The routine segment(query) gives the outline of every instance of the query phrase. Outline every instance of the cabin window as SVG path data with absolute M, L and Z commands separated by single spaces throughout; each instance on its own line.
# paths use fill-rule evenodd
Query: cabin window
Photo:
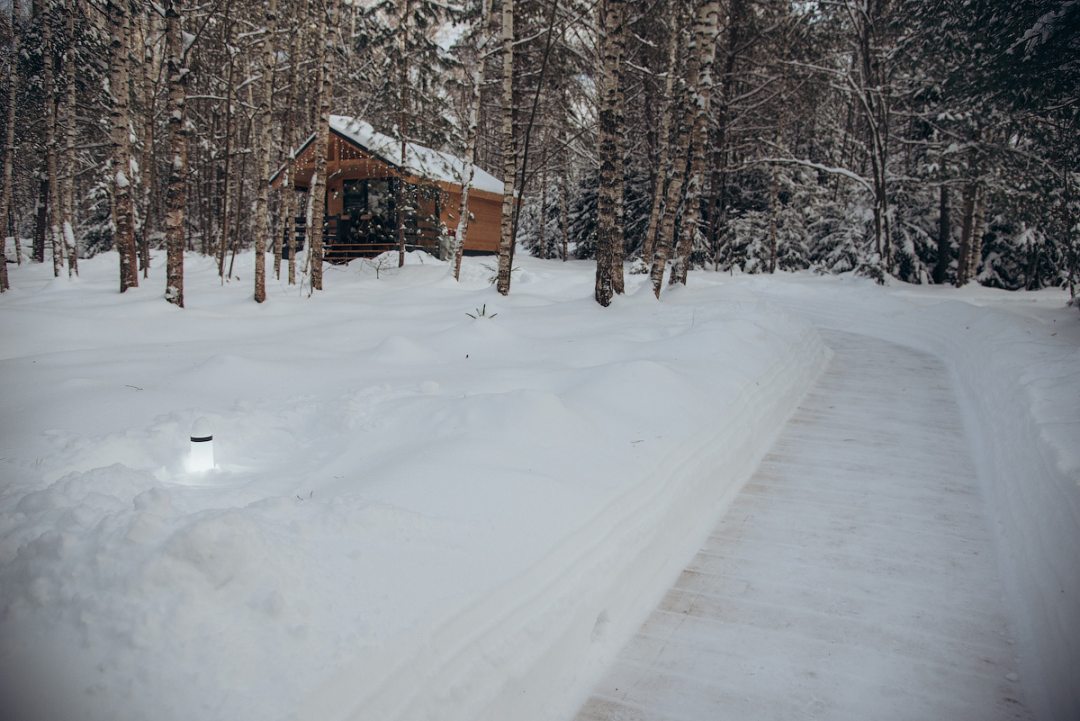
M 394 197 L 396 190 L 393 179 L 364 179 L 362 180 L 344 180 L 343 185 L 343 214 L 348 219 L 341 227 L 343 242 L 367 244 L 389 244 L 395 242 L 396 216 Z
M 386 216 L 393 212 L 395 190 L 393 181 L 389 179 L 367 180 L 368 192 L 368 209 L 373 215 L 380 216 Z

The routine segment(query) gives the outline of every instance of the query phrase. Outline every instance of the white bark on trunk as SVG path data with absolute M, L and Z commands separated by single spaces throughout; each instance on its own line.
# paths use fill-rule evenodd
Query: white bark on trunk
M 468 199 L 475 173 L 478 123 L 481 100 L 481 92 L 484 81 L 486 64 L 484 56 L 488 43 L 488 24 L 491 12 L 491 0 L 482 0 L 481 14 L 477 21 L 475 44 L 475 58 L 476 66 L 472 72 L 471 104 L 469 110 L 469 125 L 467 130 L 465 157 L 467 164 L 466 178 L 462 186 L 457 226 L 455 231 L 453 250 L 453 276 L 455 280 L 460 280 L 460 271 L 469 222 Z
M 704 183 L 706 154 L 709 132 L 709 115 L 713 82 L 713 68 L 719 29 L 719 15 L 720 3 L 715 0 L 710 0 L 699 5 L 695 28 L 697 49 L 700 59 L 696 83 L 692 86 L 694 114 L 692 135 L 688 152 L 690 160 L 687 182 L 685 207 L 680 227 L 680 235 L 671 271 L 670 283 L 686 284 L 691 255 L 698 228 L 702 190 Z
M 666 73 L 664 81 L 664 90 L 659 109 L 660 123 L 658 134 L 659 158 L 652 202 L 641 257 L 646 262 L 650 262 L 654 253 L 668 179 L 671 171 L 670 149 L 671 120 L 675 111 L 674 88 L 680 32 L 677 19 L 672 18 L 670 33 L 668 41 Z
M 74 232 L 76 209 L 74 186 L 76 162 L 76 110 L 77 94 L 75 52 L 75 18 L 79 8 L 79 0 L 69 0 L 67 11 L 67 24 L 66 29 L 68 42 L 65 54 L 65 97 L 63 120 L 62 124 L 65 138 L 64 165 L 64 173 L 60 180 L 62 201 L 61 214 L 61 229 L 65 246 L 64 252 L 68 259 L 68 271 L 70 277 L 78 274 L 78 248 Z
M 131 181 L 131 160 L 129 94 L 129 18 L 126 0 L 109 0 L 108 12 L 111 28 L 110 51 L 110 92 L 112 97 L 111 128 L 114 243 L 119 254 L 120 278 L 120 292 L 138 286 L 137 260 L 134 230 L 134 214 Z
M 287 283 L 293 286 L 296 282 L 297 229 L 296 218 L 298 212 L 296 192 L 294 186 L 296 158 L 294 153 L 296 118 L 299 102 L 299 76 L 300 56 L 302 51 L 306 53 L 309 48 L 305 41 L 307 23 L 303 22 L 294 32 L 290 45 L 289 102 L 283 134 L 284 142 L 288 155 L 281 186 L 284 197 L 282 204 L 283 229 L 288 247 Z M 275 251 L 275 274 L 280 278 L 280 258 L 281 250 L 279 246 Z
M 12 71 L 9 76 L 3 175 L 3 187 L 0 193 L 0 236 L 4 241 L 0 248 L 0 292 L 9 288 L 6 257 L 8 238 L 19 235 L 14 230 L 12 203 L 12 191 L 13 161 L 15 149 L 15 129 L 18 76 L 16 71 L 19 55 L 19 42 L 20 32 L 17 26 L 19 0 L 12 0 L 12 15 L 11 19 L 12 35 Z M 18 238 L 14 237 L 15 245 L 16 263 L 21 264 L 21 250 L 18 244 Z
M 269 230 L 269 192 L 270 158 L 272 150 L 272 124 L 271 101 L 273 80 L 274 50 L 273 36 L 276 29 L 277 0 L 267 0 L 264 18 L 264 35 L 262 43 L 261 81 L 259 85 L 258 131 L 259 135 L 257 150 L 258 155 L 256 180 L 258 187 L 254 212 L 255 216 L 254 222 L 255 246 L 254 300 L 260 303 L 266 300 L 265 277 L 266 273 L 265 260 Z
M 62 219 L 61 212 L 62 200 L 57 179 L 58 165 L 56 133 L 60 109 L 60 95 L 56 87 L 54 70 L 52 34 L 51 30 L 53 5 L 51 0 L 46 0 L 41 11 L 43 73 L 43 117 L 45 125 L 46 170 L 48 186 L 48 234 L 52 257 L 54 277 L 58 277 L 63 266 L 63 242 L 61 234 Z
M 615 224 L 615 230 L 612 240 L 611 264 L 612 286 L 615 294 L 623 294 L 625 289 L 624 273 L 625 251 L 625 209 L 624 205 L 625 181 L 624 155 L 625 151 L 625 124 L 624 115 L 625 95 L 622 66 L 625 55 L 627 14 L 628 8 L 624 7 L 620 10 L 616 28 L 609 25 L 608 29 L 613 33 L 614 69 L 613 67 L 614 96 L 613 119 L 616 131 L 615 133 L 613 193 Z
M 687 36 L 686 48 L 687 54 L 686 69 L 678 104 L 673 99 L 671 111 L 673 116 L 679 119 L 676 129 L 675 141 L 671 147 L 673 154 L 669 181 L 666 191 L 650 274 L 650 280 L 655 298 L 660 298 L 665 270 L 675 242 L 675 223 L 682 198 L 687 169 L 694 118 L 693 108 L 686 94 L 697 86 L 699 69 L 698 44 L 693 29 L 685 29 Z
M 514 9 L 512 0 L 502 0 L 501 27 L 502 55 L 502 88 L 501 143 L 503 170 L 503 197 L 498 256 L 497 291 L 504 296 L 509 293 L 511 282 L 511 266 L 513 235 L 513 216 L 514 212 L 516 163 L 513 133 L 513 71 Z
M 605 0 L 600 4 L 601 60 L 603 69 L 600 90 L 598 152 L 600 171 L 597 201 L 597 241 L 594 298 L 603 307 L 609 306 L 616 291 L 614 278 L 617 253 L 615 247 L 623 242 L 618 209 L 621 186 L 617 178 L 620 165 L 617 158 L 620 151 L 617 137 L 620 132 L 618 105 L 619 83 L 618 71 L 620 42 L 618 38 L 623 26 L 623 3 L 619 0 Z
M 166 195 L 165 229 L 167 258 L 165 300 L 180 307 L 184 307 L 184 270 L 187 154 L 187 131 L 185 115 L 187 76 L 182 34 L 183 0 L 165 0 L 166 42 L 166 56 L 168 79 L 168 95 L 167 104 L 169 139 L 169 165 Z
M 336 18 L 337 0 L 326 0 L 325 12 L 320 14 L 320 26 L 315 41 L 321 43 L 319 63 L 319 115 L 315 143 L 315 166 L 310 193 L 309 254 L 311 291 L 322 290 L 323 234 L 326 206 L 327 184 L 326 173 L 328 148 L 330 135 L 329 125 L 332 84 L 330 65 L 334 48 L 334 34 L 330 31 Z
M 154 161 L 156 100 L 155 91 L 155 61 L 156 51 L 155 24 L 156 12 L 145 7 L 140 13 L 142 55 L 140 67 L 142 74 L 141 87 L 143 123 L 143 145 L 139 169 L 140 189 L 139 218 L 140 227 L 139 260 L 144 279 L 148 277 L 150 261 L 150 238 L 155 229 L 154 223 L 156 219 L 153 209 L 153 195 L 155 182 Z

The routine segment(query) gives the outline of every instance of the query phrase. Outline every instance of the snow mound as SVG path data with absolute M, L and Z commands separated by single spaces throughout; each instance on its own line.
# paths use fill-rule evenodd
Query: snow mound
M 336 271 L 316 297 L 271 283 L 269 303 L 256 307 L 246 284 L 219 285 L 211 264 L 192 257 L 187 264 L 187 309 L 179 313 L 150 288 L 164 269 L 155 261 L 150 282 L 121 296 L 114 290 L 115 255 L 84 261 L 79 283 L 55 285 L 36 263 L 14 271 L 13 291 L 0 298 L 0 328 L 15 340 L 0 364 L 0 450 L 6 483 L 0 488 L 0 695 L 16 718 L 144 719 L 554 719 L 570 714 L 604 663 L 639 622 L 751 472 L 789 413 L 826 364 L 828 353 L 813 330 L 746 294 L 723 288 L 688 289 L 659 304 L 634 288 L 608 310 L 592 302 L 590 264 L 519 260 L 532 282 L 505 299 L 484 283 L 447 284 L 445 263 L 407 265 L 389 275 Z M 183 470 L 193 420 L 205 416 L 213 430 L 217 469 L 194 478 Z M 482 261 L 466 258 L 465 277 L 483 275 Z M 237 258 L 238 275 L 250 278 L 251 254 Z M 465 315 L 486 305 L 487 318 Z

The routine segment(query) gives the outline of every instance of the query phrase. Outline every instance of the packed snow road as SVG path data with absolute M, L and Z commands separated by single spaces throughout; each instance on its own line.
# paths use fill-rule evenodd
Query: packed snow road
M 804 401 L 765 460 L 663 600 L 623 650 L 577 716 L 578 721 L 675 721 L 785 719 L 1030 719 L 1020 681 L 994 553 L 994 540 L 948 372 L 937 358 L 868 336 L 822 331 L 835 353 L 832 364 Z

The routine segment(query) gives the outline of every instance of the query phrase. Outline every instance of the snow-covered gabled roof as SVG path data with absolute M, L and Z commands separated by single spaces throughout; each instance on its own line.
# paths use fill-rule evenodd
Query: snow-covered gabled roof
M 463 185 L 467 179 L 467 162 L 460 157 L 411 142 L 407 144 L 406 161 L 402 169 L 400 140 L 378 132 L 368 123 L 350 116 L 330 115 L 330 126 L 333 131 L 369 153 L 395 168 L 423 178 Z M 483 191 L 499 194 L 503 193 L 503 182 L 476 166 L 471 187 Z

